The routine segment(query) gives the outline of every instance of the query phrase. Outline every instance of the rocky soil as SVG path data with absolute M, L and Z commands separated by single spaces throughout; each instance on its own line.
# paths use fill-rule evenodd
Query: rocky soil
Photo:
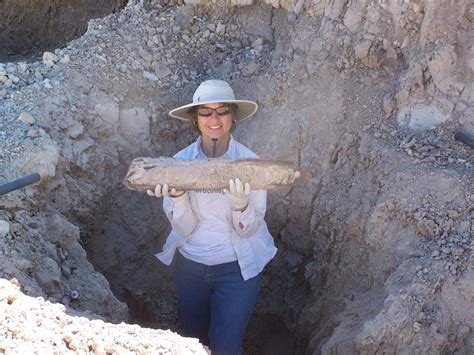
M 8 62 L 0 64 L 0 183 L 38 171 L 43 178 L 38 184 L 0 196 L 0 353 L 91 352 L 206 353 L 196 341 L 179 337 L 171 268 L 166 268 L 154 258 L 169 228 L 158 200 L 126 189 L 121 183 L 131 160 L 139 156 L 170 156 L 196 138 L 187 124 L 166 117 L 168 110 L 188 102 L 200 81 L 216 77 L 231 82 L 238 97 L 257 100 L 261 109 L 254 119 L 240 124 L 233 135 L 265 159 L 286 159 L 311 171 L 314 177 L 305 186 L 269 193 L 267 221 L 280 251 L 265 271 L 259 303 L 247 333 L 246 351 L 255 354 L 346 353 L 449 353 L 468 354 L 474 352 L 474 291 L 473 248 L 474 217 L 473 148 L 464 137 L 474 137 L 474 6 L 470 1 L 446 2 L 415 0 L 401 2 L 377 1 L 313 0 L 257 2 L 183 4 L 132 0 L 121 12 L 90 22 L 86 33 L 65 47 L 44 53 L 39 61 Z
M 14 282 L 0 279 L 0 308 L 2 312 L 0 323 L 2 334 L 0 341 L 0 350 L 2 354 L 37 354 L 60 353 L 124 354 L 209 354 L 199 343 L 197 339 L 184 338 L 168 330 L 153 330 L 125 324 L 113 325 L 104 321 L 89 313 L 72 312 L 59 303 L 51 303 L 41 298 L 34 298 L 27 296 L 20 291 L 20 287 Z

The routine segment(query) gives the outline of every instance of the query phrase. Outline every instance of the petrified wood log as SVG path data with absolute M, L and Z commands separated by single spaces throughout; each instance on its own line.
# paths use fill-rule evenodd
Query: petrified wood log
M 142 158 L 133 159 L 126 176 L 123 182 L 129 189 L 144 192 L 148 189 L 154 189 L 157 184 L 167 183 L 169 187 L 179 190 L 220 190 L 228 187 L 230 179 L 239 178 L 243 183 L 248 182 L 253 190 L 263 190 L 285 188 L 303 184 L 311 178 L 311 174 L 299 167 L 287 162 L 253 159 L 226 159 L 192 160 L 179 160 L 171 158 Z

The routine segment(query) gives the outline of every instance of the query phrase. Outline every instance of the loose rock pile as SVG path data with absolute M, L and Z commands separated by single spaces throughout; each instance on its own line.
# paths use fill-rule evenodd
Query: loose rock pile
M 209 354 L 196 339 L 184 338 L 170 331 L 145 329 L 135 325 L 120 324 L 116 325 L 107 324 L 101 319 L 90 320 L 96 317 L 91 314 L 84 314 L 67 311 L 63 305 L 51 303 L 40 298 L 34 298 L 24 295 L 14 280 L 10 281 L 0 278 L 0 309 L 2 316 L 0 320 L 0 352 L 4 354 L 41 354 L 54 352 L 61 353 L 83 353 L 100 355 L 116 353 L 125 354 Z

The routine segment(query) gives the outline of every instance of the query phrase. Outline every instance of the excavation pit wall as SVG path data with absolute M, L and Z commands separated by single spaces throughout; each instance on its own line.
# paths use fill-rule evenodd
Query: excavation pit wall
M 453 351 L 468 352 L 472 347 L 472 317 L 462 312 L 472 301 L 472 196 L 470 184 L 472 157 L 465 146 L 451 142 L 453 130 L 469 125 L 469 96 L 473 89 L 455 74 L 466 70 L 464 60 L 442 67 L 452 39 L 462 48 L 469 34 L 460 29 L 454 31 L 437 16 L 439 9 L 428 4 L 423 13 L 413 4 L 389 9 L 395 14 L 427 14 L 424 21 L 440 21 L 451 38 L 446 38 L 430 65 L 445 69 L 442 80 L 430 74 L 426 58 L 419 58 L 419 46 L 397 47 L 404 36 L 417 38 L 423 19 L 411 16 L 410 30 L 402 28 L 373 37 L 356 20 L 362 4 L 334 6 L 305 8 L 299 15 L 261 3 L 246 7 L 164 7 L 160 5 L 131 3 L 120 14 L 90 23 L 87 34 L 56 54 L 55 63 L 46 63 L 48 79 L 30 85 L 19 81 L 17 92 L 6 90 L 3 111 L 6 122 L 4 147 L 12 147 L 3 159 L 6 179 L 37 170 L 45 177 L 40 185 L 4 197 L 3 218 L 10 221 L 9 239 L 3 240 L 4 256 L 10 261 L 1 269 L 5 278 L 16 277 L 26 293 L 66 304 L 69 310 L 87 312 L 111 322 L 126 321 L 148 327 L 178 330 L 172 271 L 154 257 L 170 228 L 161 210 L 161 201 L 126 189 L 121 182 L 132 159 L 139 156 L 170 156 L 197 138 L 188 125 L 168 117 L 167 110 L 191 101 L 192 93 L 200 81 L 215 77 L 230 81 L 238 97 L 257 100 L 261 108 L 255 118 L 238 126 L 233 136 L 265 159 L 291 160 L 311 172 L 314 178 L 306 185 L 288 190 L 270 191 L 266 219 L 280 252 L 265 270 L 260 298 L 248 329 L 246 350 L 256 353 L 336 353 L 357 350 L 363 352 L 414 350 L 424 352 Z M 424 109 L 417 104 L 425 96 L 431 100 L 426 110 L 446 119 L 433 121 L 410 114 Z M 448 116 L 450 90 L 460 85 L 465 87 L 456 105 L 459 112 Z M 461 24 L 469 22 L 467 5 L 453 13 Z M 443 122 L 442 126 L 423 131 L 412 130 Z M 429 42 L 431 34 L 425 31 L 422 42 Z M 71 290 L 78 291 L 80 298 L 71 297 Z M 71 63 L 59 62 L 68 55 Z
M 66 2 L 50 0 L 5 0 L 0 5 L 0 12 L 2 16 L 0 23 L 0 61 L 16 61 L 29 58 L 36 54 L 63 46 L 69 41 L 79 37 L 86 32 L 88 21 L 92 18 L 99 18 L 118 11 L 126 5 L 127 0 L 103 0 L 99 1 L 81 0 L 75 0 Z

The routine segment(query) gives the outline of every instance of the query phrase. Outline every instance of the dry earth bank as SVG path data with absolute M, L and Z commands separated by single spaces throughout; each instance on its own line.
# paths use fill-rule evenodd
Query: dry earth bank
M 0 4 L 0 60 L 11 60 L 15 58 L 31 56 L 42 50 L 58 48 L 67 42 L 82 35 L 86 31 L 88 21 L 92 18 L 102 17 L 113 12 L 117 12 L 126 5 L 127 0 L 70 0 L 66 1 L 50 0 L 3 0 Z

